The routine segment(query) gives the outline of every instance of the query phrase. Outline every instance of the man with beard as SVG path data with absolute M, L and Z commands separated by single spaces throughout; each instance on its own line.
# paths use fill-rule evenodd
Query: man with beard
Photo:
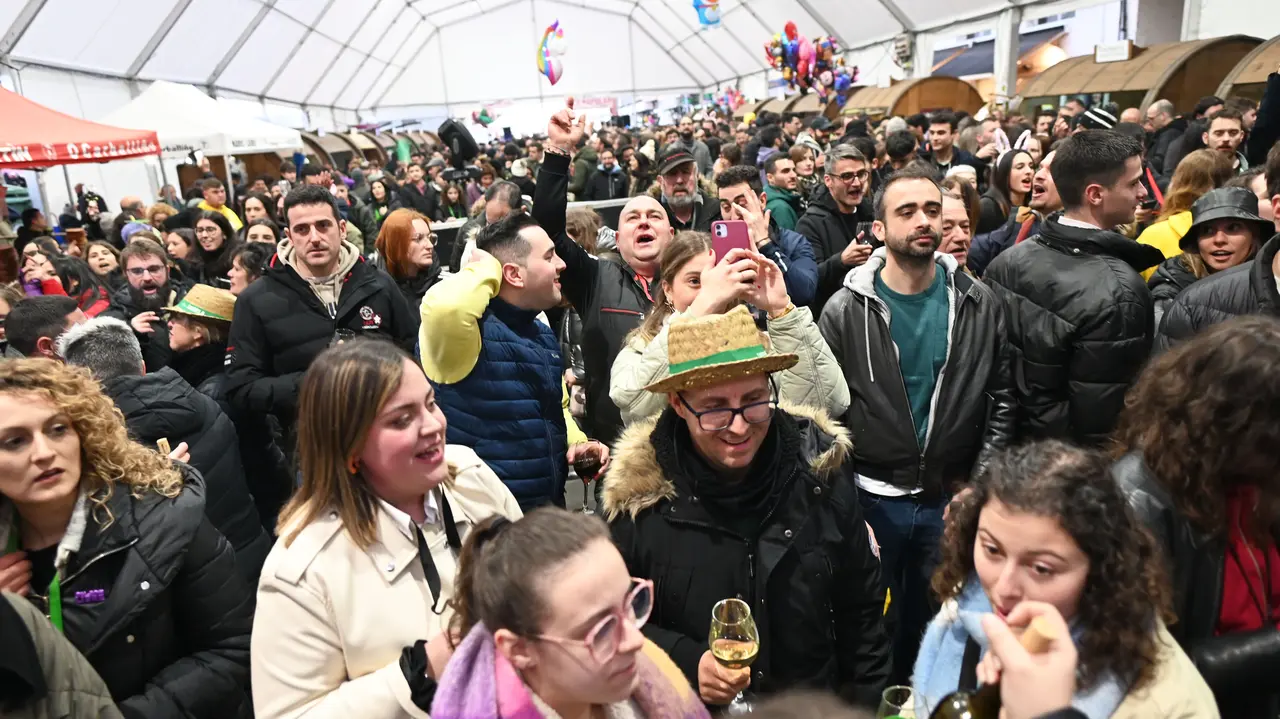
M 708 233 L 712 222 L 721 219 L 718 202 L 713 198 L 701 192 L 698 184 L 699 176 L 695 158 L 676 143 L 665 148 L 658 158 L 658 182 L 661 192 L 661 205 L 675 230 L 694 230 Z
M 186 294 L 191 286 L 184 282 L 173 283 L 170 277 L 166 253 L 159 244 L 147 239 L 135 239 L 125 247 L 120 256 L 119 265 L 128 283 L 112 295 L 110 307 L 101 316 L 114 317 L 130 324 L 137 336 L 148 372 L 155 372 L 167 366 L 172 355 L 169 343 L 168 328 L 160 314 L 162 308 L 176 305 Z
M 1062 204 L 1050 170 L 1056 152 L 1050 152 L 1042 160 L 1039 168 L 1033 177 L 1031 196 L 1028 209 L 1025 213 L 1021 210 L 995 231 L 975 238 L 967 257 L 967 265 L 970 271 L 981 277 L 990 263 L 1001 253 L 1013 246 L 1039 234 L 1044 220 L 1052 214 L 1062 210 Z
M 1149 356 L 1153 341 L 1154 303 L 1140 272 L 1163 261 L 1162 252 L 1112 231 L 1114 227 L 1133 222 L 1135 209 L 1148 197 L 1143 182 L 1142 144 L 1130 137 L 1109 130 L 1086 130 L 1061 143 L 1053 158 L 1051 170 L 1065 213 L 1045 219 L 1040 234 L 1007 250 L 993 261 L 983 277 L 1004 305 L 1010 329 L 1009 339 L 1017 356 L 1018 440 L 1056 438 L 1094 446 L 1107 442 L 1124 404 L 1124 395 Z
M 897 609 L 893 683 L 905 683 L 909 678 L 921 636 L 930 616 L 929 584 L 943 527 L 943 511 L 951 495 L 959 491 L 974 470 L 990 453 L 1010 445 L 1015 406 L 1003 310 L 991 290 L 961 271 L 953 255 L 938 252 L 943 224 L 943 193 L 929 168 L 912 166 L 890 177 L 875 198 L 874 235 L 884 243 L 863 265 L 851 271 L 824 310 L 818 325 L 843 370 L 853 396 L 858 397 L 842 419 L 853 430 L 854 464 L 861 505 L 880 545 L 883 576 Z
M 812 309 L 819 316 L 828 298 L 840 288 L 849 269 L 862 265 L 871 253 L 870 237 L 858 225 L 872 222 L 872 209 L 863 202 L 870 183 L 870 165 L 866 157 L 856 148 L 849 144 L 841 143 L 832 148 L 825 158 L 823 183 L 826 187 L 818 189 L 805 213 L 797 223 L 795 230 L 809 239 L 819 266 L 818 288 Z
M 695 129 L 691 117 L 685 116 L 680 119 L 677 128 L 679 139 L 675 142 L 670 144 L 664 151 L 676 148 L 690 155 L 696 163 L 698 175 L 709 176 L 712 171 L 714 162 L 708 146 L 701 140 L 695 139 L 694 134 Z
M 1248 169 L 1248 161 L 1239 148 L 1245 137 L 1243 117 L 1240 112 L 1232 108 L 1223 108 L 1210 118 L 1208 127 L 1202 138 L 1206 147 L 1230 157 L 1237 174 Z
M 610 445 L 623 428 L 620 412 L 609 396 L 611 369 L 628 333 L 639 325 L 652 305 L 652 285 L 656 280 L 660 254 L 674 233 L 663 205 L 648 195 L 631 198 L 620 214 L 616 240 L 622 263 L 594 258 L 568 236 L 565 230 L 570 155 L 585 131 L 585 116 L 575 116 L 571 97 L 566 108 L 556 113 L 549 121 L 544 159 L 531 214 L 554 242 L 556 253 L 566 265 L 560 276 L 564 296 L 579 314 L 583 324 L 581 343 L 586 374 L 588 436 Z M 692 173 L 692 159 L 686 161 Z

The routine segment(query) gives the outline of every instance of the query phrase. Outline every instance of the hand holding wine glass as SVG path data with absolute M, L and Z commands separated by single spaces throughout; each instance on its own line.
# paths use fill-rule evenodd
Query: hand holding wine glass
M 722 600 L 713 607 L 711 627 L 709 633 L 710 654 L 719 666 L 711 666 L 706 687 L 710 689 L 710 693 L 720 699 L 731 698 L 728 709 L 729 714 L 742 714 L 752 710 L 742 693 L 750 683 L 749 668 L 756 658 L 759 650 L 759 634 L 748 603 L 735 598 Z M 699 665 L 699 688 L 705 699 L 703 664 L 706 658 Z M 726 690 L 735 691 L 732 695 Z

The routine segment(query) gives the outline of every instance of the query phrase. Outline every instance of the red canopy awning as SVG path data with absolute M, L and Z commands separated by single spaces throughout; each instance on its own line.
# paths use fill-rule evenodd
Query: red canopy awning
M 100 163 L 118 159 L 135 158 L 161 154 L 156 132 L 113 127 L 77 118 L 45 107 L 0 87 L 0 161 L 0 169 L 28 169 L 75 163 Z

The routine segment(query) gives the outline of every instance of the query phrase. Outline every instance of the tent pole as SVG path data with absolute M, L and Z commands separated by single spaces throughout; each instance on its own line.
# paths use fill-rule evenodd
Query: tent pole
M 68 202 L 78 209 L 78 203 L 69 176 L 69 172 L 65 163 L 61 167 L 67 192 Z M 41 173 L 41 186 L 42 196 L 45 192 L 43 185 L 43 173 Z M 47 197 L 46 202 L 47 205 Z

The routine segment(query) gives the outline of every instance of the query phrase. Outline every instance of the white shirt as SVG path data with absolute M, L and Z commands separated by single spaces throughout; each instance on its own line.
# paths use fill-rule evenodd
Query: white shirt
M 392 518 L 405 536 L 416 543 L 417 539 L 411 528 L 413 524 L 412 518 L 407 514 L 384 500 L 378 499 L 379 503 L 384 511 Z M 425 520 L 418 528 L 425 530 L 440 523 L 440 513 L 437 507 L 434 491 L 426 493 L 423 503 L 425 514 Z
M 1065 226 L 1091 230 L 1101 230 L 1102 228 L 1087 222 L 1072 219 L 1064 215 L 1063 215 L 1058 218 L 1058 224 Z

